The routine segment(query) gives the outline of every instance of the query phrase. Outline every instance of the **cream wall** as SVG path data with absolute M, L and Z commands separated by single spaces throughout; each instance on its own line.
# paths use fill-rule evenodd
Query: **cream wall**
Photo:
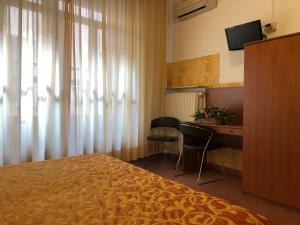
M 229 51 L 227 45 L 224 28 L 259 19 L 261 19 L 263 24 L 271 22 L 273 17 L 278 25 L 278 30 L 274 36 L 300 31 L 300 0 L 294 0 L 263 0 L 219 0 L 217 8 L 184 21 L 174 24 L 170 23 L 168 27 L 168 62 L 173 62 L 186 59 L 213 54 L 220 53 L 220 83 L 241 82 L 243 81 L 244 58 L 243 51 Z M 172 4 L 175 0 L 170 0 L 169 11 L 172 12 Z M 170 13 L 170 21 L 172 16 Z
M 286 34 L 298 32 L 300 31 L 300 1 L 298 0 L 275 0 L 274 9 L 274 21 L 277 21 L 278 25 L 278 32 L 276 32 L 276 36 L 284 35 Z

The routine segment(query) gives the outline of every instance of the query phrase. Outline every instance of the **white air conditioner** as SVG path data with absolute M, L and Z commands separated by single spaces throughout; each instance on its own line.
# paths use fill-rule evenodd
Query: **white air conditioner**
M 174 7 L 174 14 L 176 18 L 177 19 L 182 20 L 187 19 L 194 16 L 199 14 L 217 7 L 217 0 L 180 0 Z

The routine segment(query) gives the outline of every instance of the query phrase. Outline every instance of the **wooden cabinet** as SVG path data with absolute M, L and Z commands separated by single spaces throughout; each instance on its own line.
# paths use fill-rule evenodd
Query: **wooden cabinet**
M 243 188 L 245 192 L 250 193 L 281 203 L 298 208 L 300 208 L 300 33 L 290 35 L 245 45 L 244 118 L 243 181 Z

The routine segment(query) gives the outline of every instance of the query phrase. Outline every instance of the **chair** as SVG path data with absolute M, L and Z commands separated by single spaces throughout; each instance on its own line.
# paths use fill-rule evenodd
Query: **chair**
M 163 135 L 158 135 L 152 134 L 147 137 L 147 140 L 155 142 L 155 153 L 156 151 L 156 142 L 172 142 L 177 144 L 177 150 L 179 153 L 178 149 L 178 145 L 179 127 L 179 122 L 181 122 L 177 119 L 172 117 L 158 117 L 160 118 L 153 119 L 151 122 L 151 131 L 153 131 L 153 129 L 160 128 L 173 128 L 177 130 L 177 136 Z
M 184 150 L 189 151 L 197 151 L 198 153 L 198 165 L 199 163 L 199 153 L 202 152 L 201 162 L 199 171 L 198 180 L 198 184 L 200 184 L 200 181 L 202 169 L 206 152 L 212 150 L 222 147 L 222 145 L 218 143 L 212 141 L 212 138 L 214 134 L 213 130 L 204 126 L 198 125 L 194 125 L 186 123 L 182 124 L 180 124 L 180 131 L 183 135 L 184 138 L 183 143 L 183 147 L 181 150 L 176 167 L 175 171 L 175 175 L 176 177 L 176 172 L 179 166 L 182 155 Z M 213 181 L 208 181 L 210 182 L 206 182 L 204 183 L 209 183 Z

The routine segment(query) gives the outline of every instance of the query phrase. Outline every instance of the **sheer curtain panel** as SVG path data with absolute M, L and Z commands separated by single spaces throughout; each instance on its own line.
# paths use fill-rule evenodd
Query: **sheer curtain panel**
M 124 160 L 133 160 L 144 156 L 145 138 L 148 132 L 151 118 L 162 114 L 162 97 L 165 78 L 166 26 L 166 2 L 159 0 L 42 0 L 2 0 L 0 6 L 0 165 L 11 164 L 97 152 L 109 153 Z

